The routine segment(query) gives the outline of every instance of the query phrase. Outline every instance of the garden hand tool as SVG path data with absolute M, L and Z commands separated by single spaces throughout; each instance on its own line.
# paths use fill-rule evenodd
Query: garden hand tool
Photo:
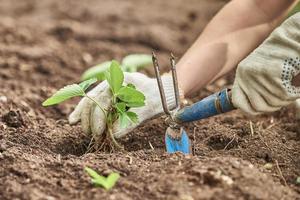
M 171 111 L 168 107 L 166 98 L 160 74 L 160 70 L 159 68 L 158 61 L 155 54 L 153 53 L 152 52 L 152 57 L 154 69 L 155 73 L 160 94 L 163 109 L 166 115 L 167 116 L 166 121 L 169 127 L 167 129 L 165 135 L 165 141 L 166 149 L 168 153 L 173 153 L 178 151 L 188 155 L 191 151 L 190 146 L 190 141 L 186 133 L 183 128 L 180 124 L 176 122 L 174 117 L 176 112 L 180 109 L 180 99 L 177 78 L 174 56 L 171 53 L 170 63 L 171 61 L 171 68 L 175 98 L 175 107 Z
M 191 148 L 190 141 L 186 132 L 182 126 L 182 123 L 195 121 L 213 116 L 218 114 L 227 112 L 235 109 L 231 102 L 231 96 L 230 89 L 225 89 L 219 92 L 209 96 L 198 102 L 190 106 L 180 109 L 180 104 L 179 89 L 177 80 L 175 60 L 173 55 L 171 53 L 170 63 L 171 61 L 171 69 L 173 81 L 176 107 L 171 110 L 168 108 L 164 91 L 160 75 L 159 67 L 157 59 L 153 52 L 153 63 L 158 85 L 163 108 L 164 111 L 167 116 L 166 121 L 169 126 L 166 131 L 165 136 L 165 141 L 166 149 L 168 153 L 181 152 L 185 154 L 191 154 Z
M 175 120 L 179 123 L 196 121 L 220 114 L 228 112 L 234 110 L 235 108 L 232 103 L 231 96 L 231 89 L 227 88 L 224 89 L 203 99 L 197 102 L 192 105 L 179 110 L 175 115 Z

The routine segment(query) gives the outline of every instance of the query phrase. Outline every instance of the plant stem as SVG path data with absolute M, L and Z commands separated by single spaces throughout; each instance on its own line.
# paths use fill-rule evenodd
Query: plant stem
M 108 130 L 107 131 L 113 143 L 117 148 L 122 149 L 124 148 L 120 145 L 118 143 L 115 139 L 113 134 L 112 131 L 112 124 L 111 120 L 109 123 L 108 119 L 107 114 L 103 108 L 101 106 L 95 99 L 91 97 L 86 94 L 84 96 L 91 100 L 92 101 L 100 108 L 103 113 L 104 114 L 107 127 Z
M 101 107 L 101 106 L 95 99 L 91 97 L 86 94 L 84 96 L 91 100 L 92 101 L 100 108 L 103 113 L 105 117 L 106 122 L 107 120 L 107 118 L 105 110 Z
M 112 132 L 112 128 L 108 127 L 108 130 L 110 137 L 111 138 L 113 143 L 117 148 L 122 149 L 124 148 L 120 145 L 119 144 L 115 139 L 113 133 Z
M 116 96 L 117 95 L 113 94 L 112 104 L 115 105 L 116 103 Z

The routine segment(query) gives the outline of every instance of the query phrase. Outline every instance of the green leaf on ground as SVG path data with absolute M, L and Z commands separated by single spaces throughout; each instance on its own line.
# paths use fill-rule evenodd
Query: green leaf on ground
M 109 68 L 111 64 L 111 61 L 108 61 L 104 62 L 92 67 L 85 71 L 81 77 L 81 80 L 86 80 L 92 78 L 97 78 L 99 80 L 105 80 L 105 70 L 106 72 Z
M 117 97 L 121 100 L 125 102 L 128 107 L 140 107 L 145 105 L 145 98 L 144 94 L 137 90 L 131 87 L 125 86 L 126 87 L 122 87 L 117 94 Z
M 85 170 L 89 175 L 92 179 L 100 179 L 105 180 L 105 177 L 104 177 L 100 175 L 94 170 L 88 167 L 85 167 Z
M 139 70 L 140 69 L 152 64 L 152 56 L 147 54 L 133 54 L 126 56 L 122 61 L 122 65 L 125 71 L 130 72 L 135 72 Z
M 112 173 L 107 177 L 102 176 L 97 173 L 97 172 L 90 168 L 86 167 L 85 166 L 85 171 L 88 173 L 91 178 L 92 183 L 96 186 L 100 186 L 106 189 L 107 190 L 111 189 L 116 183 L 120 177 L 121 176 L 117 173 Z
M 97 81 L 98 80 L 94 78 L 85 81 L 79 84 L 76 84 L 68 85 L 59 90 L 49 98 L 41 104 L 44 106 L 48 106 L 58 104 L 73 97 L 82 96 L 86 95 L 85 94 L 85 90 Z
M 109 76 L 106 72 L 106 78 L 108 82 L 113 93 L 115 94 L 119 91 L 122 86 L 124 79 L 124 75 L 122 69 L 120 67 L 118 62 L 113 60 L 110 67 L 109 72 Z

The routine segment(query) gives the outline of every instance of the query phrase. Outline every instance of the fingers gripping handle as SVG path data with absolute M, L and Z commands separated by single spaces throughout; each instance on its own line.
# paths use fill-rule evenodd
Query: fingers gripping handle
M 235 109 L 236 108 L 232 105 L 231 98 L 231 93 L 230 89 L 224 89 L 224 90 L 209 96 L 198 102 L 190 106 L 184 108 L 178 111 L 176 115 L 176 119 L 180 122 L 190 122 L 203 119 L 223 113 L 225 113 Z

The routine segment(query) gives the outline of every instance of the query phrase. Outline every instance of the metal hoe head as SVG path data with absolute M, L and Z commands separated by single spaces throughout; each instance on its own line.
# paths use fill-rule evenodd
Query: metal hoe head
M 161 99 L 162 103 L 163 109 L 166 115 L 172 117 L 172 112 L 175 111 L 179 110 L 180 106 L 180 100 L 178 84 L 177 77 L 175 61 L 173 54 L 171 54 L 170 60 L 171 68 L 174 90 L 175 97 L 175 101 L 176 107 L 171 110 L 169 110 L 167 103 L 165 94 L 160 74 L 160 69 L 157 58 L 154 52 L 152 54 L 152 59 L 154 67 L 154 70 L 155 72 L 158 85 Z
M 180 125 L 176 123 L 174 117 L 176 113 L 180 108 L 180 98 L 177 77 L 175 61 L 173 54 L 171 54 L 170 60 L 174 91 L 175 97 L 174 95 L 175 101 L 175 108 L 169 108 L 167 102 L 160 73 L 160 69 L 156 55 L 155 55 L 153 51 L 152 56 L 153 64 L 161 99 L 163 109 L 168 118 L 167 119 L 169 126 L 170 127 L 166 130 L 165 139 L 165 143 L 167 152 L 170 153 L 181 152 L 185 154 L 189 154 L 191 152 L 189 139 L 186 133 Z

